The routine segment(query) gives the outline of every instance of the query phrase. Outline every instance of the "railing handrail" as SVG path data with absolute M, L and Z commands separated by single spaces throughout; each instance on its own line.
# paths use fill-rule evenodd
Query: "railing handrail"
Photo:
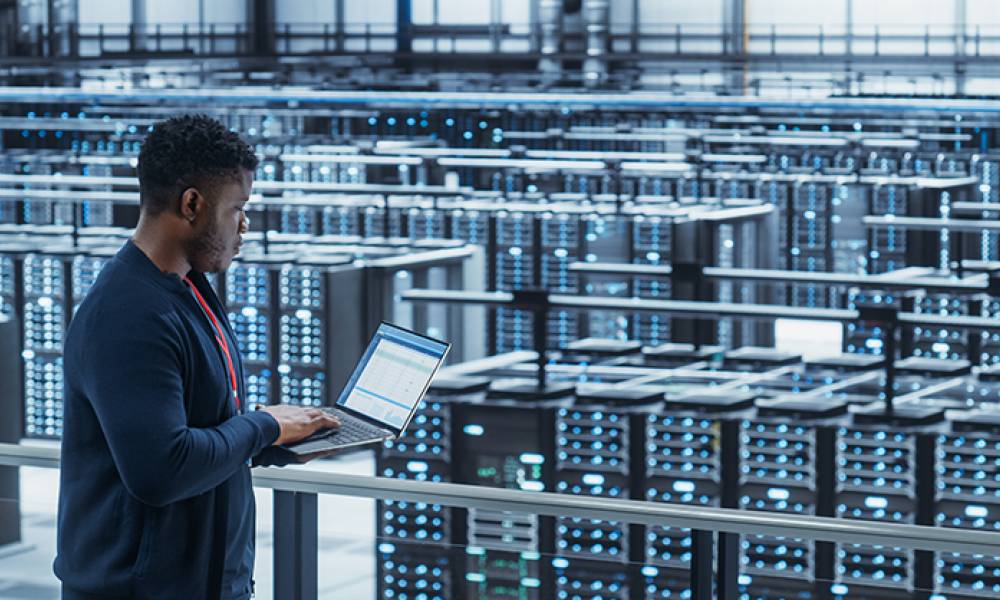
M 820 28 L 835 30 L 853 28 L 878 29 L 888 31 L 926 31 L 973 32 L 976 28 L 976 23 L 939 23 L 935 24 L 873 21 L 852 21 L 772 22 L 762 21 L 745 24 L 747 28 L 774 30 L 807 29 L 816 30 Z M 249 23 L 238 21 L 221 21 L 205 22 L 177 20 L 143 24 L 129 23 L 63 23 L 51 25 L 44 23 L 31 23 L 18 25 L 19 30 L 31 29 L 43 31 L 71 29 L 95 30 L 101 27 L 155 32 L 157 27 L 169 27 L 174 28 L 187 26 L 191 31 L 207 30 L 210 26 L 247 29 Z M 541 24 L 537 22 L 511 20 L 500 22 L 458 23 L 436 22 L 413 22 L 408 26 L 413 29 L 432 27 L 441 28 L 446 34 L 476 28 L 503 26 L 515 28 L 538 28 Z M 645 19 L 641 24 L 643 31 L 660 28 L 664 30 L 693 30 L 726 33 L 727 25 L 722 22 L 710 23 L 666 21 L 656 22 Z M 323 24 L 310 21 L 293 21 L 276 20 L 265 23 L 276 31 L 303 29 L 314 30 L 322 29 Z M 344 28 L 363 29 L 367 27 L 397 30 L 398 24 L 394 21 L 344 22 Z M 633 24 L 630 19 L 612 20 L 608 22 L 611 27 L 627 27 Z M 979 25 L 982 30 L 1000 30 L 1000 24 Z
M 473 485 L 416 481 L 315 471 L 304 468 L 262 468 L 254 471 L 254 486 L 282 491 L 410 501 L 449 506 L 623 522 L 656 526 L 684 527 L 749 535 L 771 535 L 854 544 L 869 544 L 910 549 L 1000 556 L 1000 533 L 889 523 L 662 503 L 490 488 Z M 59 448 L 0 443 L 0 465 L 59 468 Z

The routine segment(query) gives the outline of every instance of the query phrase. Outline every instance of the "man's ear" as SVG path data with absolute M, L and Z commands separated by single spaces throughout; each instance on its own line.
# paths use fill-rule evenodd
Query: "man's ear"
M 204 198 L 200 193 L 197 188 L 192 187 L 184 189 L 180 197 L 180 203 L 179 210 L 181 218 L 188 222 L 192 222 L 202 213 L 204 206 Z

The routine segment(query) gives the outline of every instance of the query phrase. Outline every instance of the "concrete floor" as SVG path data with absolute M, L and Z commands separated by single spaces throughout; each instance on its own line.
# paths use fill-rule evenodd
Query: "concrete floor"
M 58 471 L 51 469 L 21 468 L 22 544 L 0 548 L 0 598 L 7 600 L 57 600 L 60 596 L 59 582 L 52 572 L 52 562 L 55 556 Z M 336 496 L 319 496 L 319 596 L 324 599 L 375 598 L 374 501 Z M 266 489 L 256 489 L 258 511 L 257 534 L 257 552 L 255 576 L 258 600 L 272 600 L 273 579 L 272 492 Z M 374 474 L 374 458 L 370 450 L 298 467 L 364 475 Z

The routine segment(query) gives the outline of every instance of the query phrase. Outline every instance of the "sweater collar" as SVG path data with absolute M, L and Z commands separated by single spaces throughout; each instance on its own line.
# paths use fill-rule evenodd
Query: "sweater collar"
M 175 274 L 161 271 L 152 261 L 130 238 L 118 253 L 117 258 L 137 270 L 150 280 L 168 291 L 179 294 L 187 294 L 187 289 L 180 277 Z M 196 273 L 192 272 L 191 277 L 195 277 Z

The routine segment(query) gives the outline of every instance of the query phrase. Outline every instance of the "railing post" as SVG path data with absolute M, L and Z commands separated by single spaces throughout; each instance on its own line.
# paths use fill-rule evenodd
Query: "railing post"
M 695 529 L 691 531 L 692 547 L 690 578 L 691 600 L 715 600 L 713 593 L 713 566 L 714 532 Z
M 630 32 L 630 46 L 632 54 L 637 54 L 639 51 L 640 27 L 640 2 L 637 0 L 633 0 L 632 5 L 632 16 Z
M 0 398 L 9 399 L 22 397 L 23 389 L 19 360 L 20 354 L 18 343 L 23 329 L 14 315 L 8 316 L 0 315 L 0 383 Z M 19 468 L 15 466 L 0 467 L 0 493 L 6 502 L 0 502 L 0 544 L 14 544 L 22 541 L 21 507 Z M 22 434 L 21 425 L 24 421 L 24 407 L 23 403 L 5 402 L 2 409 L 3 417 L 0 421 L 0 442 L 12 444 L 18 443 Z
M 739 597 L 738 582 L 740 566 L 740 534 L 720 531 L 718 535 L 718 562 L 716 574 L 716 591 L 718 600 L 735 600 Z
M 318 600 L 318 500 L 316 494 L 274 490 L 274 516 L 273 521 L 274 541 L 273 554 L 274 599 L 293 598 L 299 600 Z
M 344 52 L 346 43 L 346 27 L 343 18 L 342 9 L 344 0 L 340 0 L 337 4 L 338 10 L 338 16 L 336 26 L 336 48 L 338 52 Z

